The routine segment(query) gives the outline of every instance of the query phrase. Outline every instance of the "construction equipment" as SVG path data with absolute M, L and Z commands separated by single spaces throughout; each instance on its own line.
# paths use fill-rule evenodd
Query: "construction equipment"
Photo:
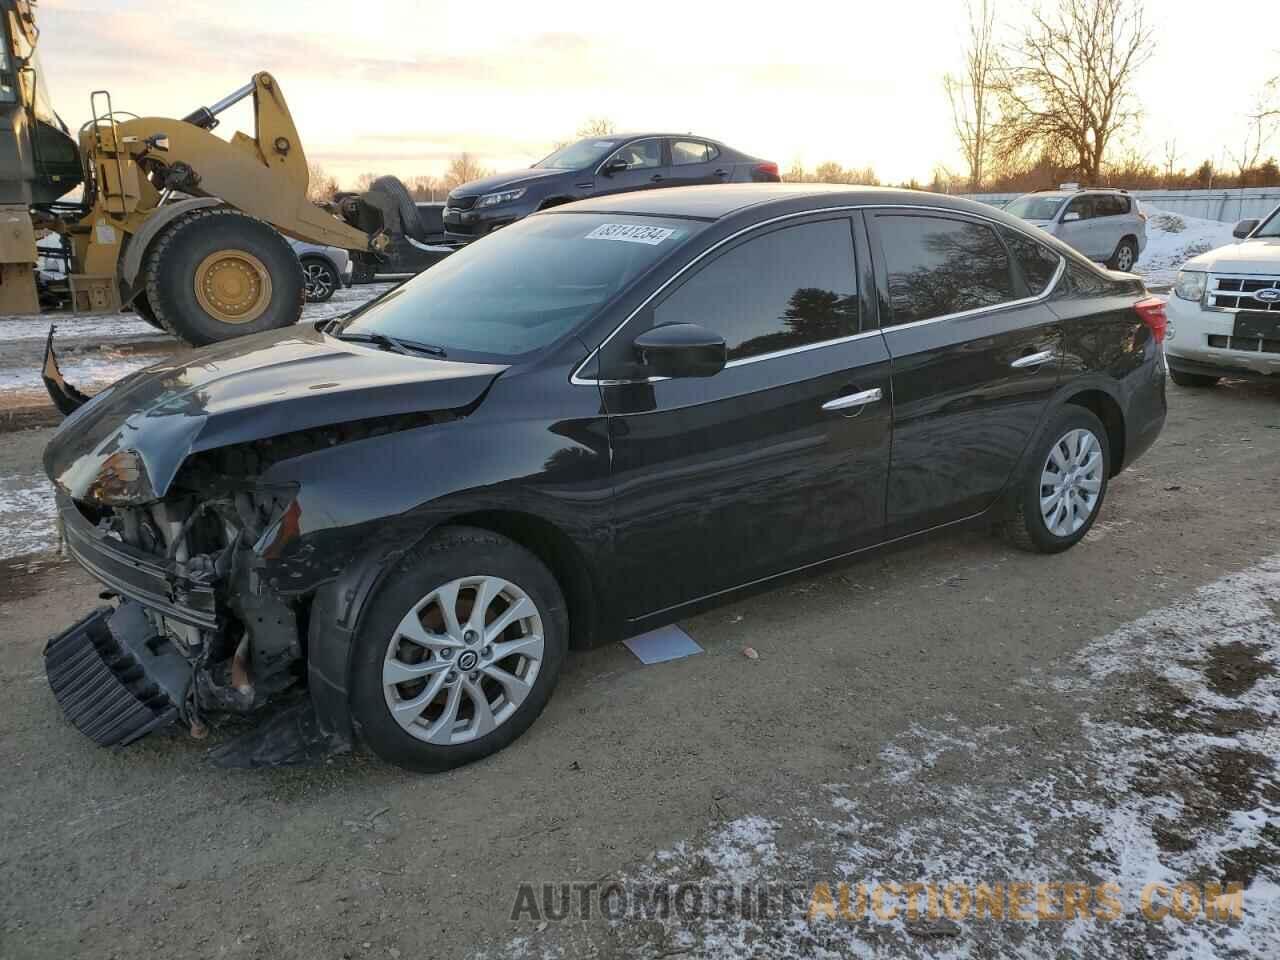
M 378 255 L 388 242 L 385 230 L 360 230 L 308 200 L 309 171 L 301 142 L 278 83 L 265 71 L 211 106 L 200 108 L 180 119 L 117 113 L 106 90 L 90 96 L 91 118 L 74 139 L 49 102 L 36 51 L 38 37 L 33 0 L 0 0 L 0 245 L 0 314 L 37 312 L 39 298 L 77 310 L 116 311 L 128 304 L 149 322 L 197 345 L 296 323 L 304 302 L 304 275 L 298 259 L 282 236 Z M 40 285 L 36 236 L 46 232 L 62 239 L 62 256 L 69 266 L 64 278 Z M 229 141 L 213 135 L 220 113 L 252 96 L 255 134 L 236 133 Z M 60 199 L 83 184 L 79 202 Z

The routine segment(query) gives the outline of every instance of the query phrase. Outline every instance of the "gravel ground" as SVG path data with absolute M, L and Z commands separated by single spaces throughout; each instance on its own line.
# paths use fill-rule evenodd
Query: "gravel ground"
M 1280 513 L 1273 508 L 1280 453 L 1280 386 L 1228 384 L 1210 392 L 1170 388 L 1171 419 L 1158 445 L 1112 486 L 1102 521 L 1081 546 L 1058 557 L 1025 556 L 979 533 L 950 538 L 803 580 L 684 623 L 707 654 L 644 668 L 620 645 L 573 656 L 549 710 L 522 741 L 492 759 L 445 775 L 419 778 L 360 756 L 295 770 L 220 772 L 204 760 L 211 743 L 157 734 L 122 752 L 100 751 L 62 721 L 41 671 L 40 648 L 49 633 L 96 604 L 97 585 L 47 551 L 0 560 L 0 680 L 8 693 L 0 710 L 0 956 L 11 957 L 117 956 L 226 957 L 937 957 L 1269 957 L 1280 938 L 1280 805 L 1277 662 L 1280 658 Z M 1050 884 L 1050 912 L 1030 920 L 920 914 L 827 916 L 813 885 L 826 883 L 837 906 L 839 884 Z M 623 889 L 703 889 L 708 884 L 792 885 L 762 916 L 693 909 L 645 921 L 562 914 L 540 884 L 611 882 Z M 1143 917 L 1141 887 L 1243 883 L 1242 918 L 1233 922 Z M 1117 884 L 1118 917 L 1054 919 L 1065 883 Z M 2 491 L 35 474 L 47 429 L 0 434 Z M 34 525 L 44 506 L 6 500 L 6 520 Z M 520 882 L 536 884 L 536 901 L 518 900 Z

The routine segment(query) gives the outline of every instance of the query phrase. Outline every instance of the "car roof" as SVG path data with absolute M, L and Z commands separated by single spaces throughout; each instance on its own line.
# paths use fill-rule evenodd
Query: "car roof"
M 582 137 L 580 140 L 615 140 L 620 141 L 647 138 L 669 138 L 678 139 L 683 138 L 720 143 L 714 138 L 690 132 L 679 133 L 665 132 L 652 132 L 642 131 L 640 132 L 622 132 Z
M 1128 190 L 1123 188 L 1101 187 L 1087 187 L 1076 190 L 1043 190 L 1022 194 L 1022 196 L 1056 198 L 1074 197 L 1083 194 L 1109 194 L 1130 195 Z
M 793 201 L 786 206 L 798 211 L 835 205 L 924 205 L 954 209 L 958 212 L 979 212 L 990 217 L 993 207 L 941 194 L 901 189 L 844 185 L 771 182 L 678 187 L 604 195 L 552 208 L 545 213 L 598 213 L 712 220 L 723 219 L 755 206 L 775 201 Z

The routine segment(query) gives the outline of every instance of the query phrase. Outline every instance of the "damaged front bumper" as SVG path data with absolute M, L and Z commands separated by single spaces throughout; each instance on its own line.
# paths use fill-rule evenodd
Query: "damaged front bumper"
M 177 721 L 191 678 L 190 667 L 177 653 L 157 652 L 151 645 L 156 635 L 137 603 L 127 602 L 117 608 L 101 607 L 49 641 L 44 652 L 46 677 L 66 717 L 74 726 L 101 746 L 124 746 L 154 730 Z
M 205 718 L 209 713 L 268 714 L 253 730 L 216 748 L 211 757 L 218 765 L 260 767 L 306 762 L 350 749 L 347 742 L 322 729 L 309 696 L 298 690 L 295 696 L 277 698 L 288 684 L 284 679 L 255 684 L 250 663 L 254 634 L 237 621 L 237 611 L 244 613 L 243 597 L 230 602 L 219 594 L 226 575 L 215 567 L 191 571 L 186 565 L 132 546 L 112 535 L 107 524 L 93 522 L 70 497 L 59 494 L 57 504 L 67 552 L 110 591 L 103 596 L 117 600 L 116 605 L 99 608 L 49 641 L 45 650 L 46 677 L 68 721 L 103 747 L 124 747 L 158 728 L 178 724 L 200 739 L 208 733 Z
M 59 493 L 57 503 L 66 549 L 88 572 L 114 592 L 176 621 L 206 630 L 216 630 L 219 625 L 214 581 L 210 576 L 200 579 L 176 574 L 173 564 L 160 557 L 130 546 L 103 533 L 85 517 L 69 497 Z

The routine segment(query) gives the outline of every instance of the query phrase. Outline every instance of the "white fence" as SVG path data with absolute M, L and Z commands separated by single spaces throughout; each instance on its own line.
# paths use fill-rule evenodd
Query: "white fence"
M 1168 190 L 1138 190 L 1132 192 L 1144 205 L 1192 217 L 1233 223 L 1244 218 L 1262 218 L 1280 205 L 1280 187 L 1240 188 L 1220 190 L 1207 189 L 1174 191 Z M 967 198 L 997 206 L 1003 206 L 1023 193 L 991 193 L 987 194 L 964 194 Z

